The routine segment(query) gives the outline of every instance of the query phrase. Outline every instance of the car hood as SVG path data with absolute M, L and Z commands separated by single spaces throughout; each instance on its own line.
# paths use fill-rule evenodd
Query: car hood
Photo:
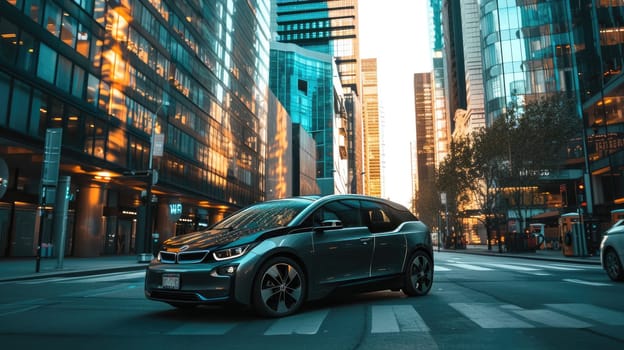
M 241 229 L 212 229 L 194 232 L 170 238 L 163 242 L 162 249 L 168 251 L 178 251 L 182 250 L 186 251 L 201 250 L 229 246 L 234 246 L 246 244 L 253 242 L 259 239 L 270 232 L 279 232 L 276 229 L 259 231 L 252 228 L 243 228 Z M 185 247 L 184 250 L 180 248 Z

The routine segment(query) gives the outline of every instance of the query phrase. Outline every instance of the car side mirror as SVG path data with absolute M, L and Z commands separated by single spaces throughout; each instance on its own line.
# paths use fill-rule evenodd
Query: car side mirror
M 338 220 L 325 220 L 323 221 L 322 221 L 320 226 L 316 227 L 315 226 L 315 231 L 322 232 L 320 231 L 339 229 L 343 228 L 343 226 L 342 221 Z

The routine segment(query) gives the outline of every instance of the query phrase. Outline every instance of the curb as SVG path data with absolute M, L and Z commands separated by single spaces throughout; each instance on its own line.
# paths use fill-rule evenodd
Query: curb
M 15 277 L 0 278 L 0 282 L 10 282 L 30 280 L 47 278 L 54 277 L 75 277 L 99 274 L 113 273 L 118 272 L 137 271 L 148 268 L 146 264 L 141 264 L 134 266 L 128 266 L 105 268 L 98 268 L 79 270 L 66 271 L 52 272 L 46 272 L 39 274 L 32 274 Z
M 489 256 L 494 256 L 535 260 L 550 261 L 568 263 L 572 263 L 592 265 L 601 265 L 599 257 L 595 258 L 591 258 L 594 260 L 586 260 L 582 257 L 574 258 L 557 257 L 535 256 L 523 254 L 517 255 L 513 253 L 500 253 L 492 251 L 491 252 L 485 251 L 456 250 L 441 250 L 444 252 L 450 252 L 463 254 L 467 254 Z

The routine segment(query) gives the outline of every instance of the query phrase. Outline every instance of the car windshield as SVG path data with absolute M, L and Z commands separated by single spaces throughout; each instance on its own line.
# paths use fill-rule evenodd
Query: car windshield
M 263 230 L 285 226 L 292 221 L 294 217 L 310 204 L 310 203 L 290 201 L 276 201 L 257 204 L 237 212 L 216 224 L 212 229 L 233 230 L 246 229 Z

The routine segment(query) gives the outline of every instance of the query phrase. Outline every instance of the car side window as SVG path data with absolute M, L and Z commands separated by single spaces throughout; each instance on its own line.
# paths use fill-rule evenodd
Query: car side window
M 398 226 L 398 222 L 392 219 L 392 209 L 383 204 L 371 201 L 362 201 L 362 206 L 361 210 L 363 222 L 369 229 L 370 233 L 376 233 L 392 231 Z
M 320 226 L 323 221 L 330 220 L 340 220 L 344 228 L 345 227 L 355 227 L 362 226 L 361 219 L 359 213 L 359 201 L 355 200 L 342 200 L 338 201 L 335 201 L 328 203 L 314 212 L 306 222 L 307 222 L 311 219 L 312 226 Z

